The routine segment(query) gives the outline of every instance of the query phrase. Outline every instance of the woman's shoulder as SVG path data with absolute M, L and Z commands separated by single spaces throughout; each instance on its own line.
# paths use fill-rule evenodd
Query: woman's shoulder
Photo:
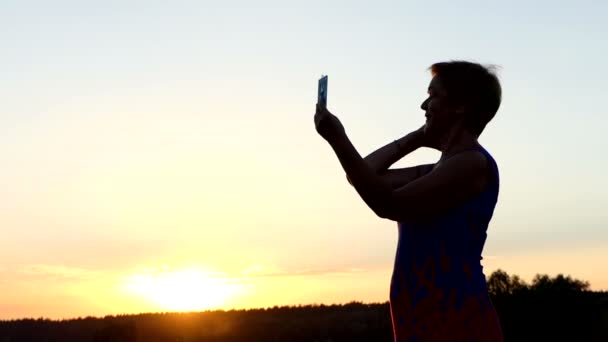
M 497 175 L 498 171 L 498 165 L 496 160 L 492 154 L 483 146 L 481 145 L 480 144 L 478 149 L 481 154 L 483 154 L 486 159 L 488 164 L 488 168 L 492 169 Z
M 495 159 L 491 153 L 487 149 L 481 145 L 479 145 L 479 151 L 484 157 L 486 161 L 487 180 L 484 192 L 488 191 L 492 191 L 498 192 L 500 180 L 499 174 L 498 165 Z

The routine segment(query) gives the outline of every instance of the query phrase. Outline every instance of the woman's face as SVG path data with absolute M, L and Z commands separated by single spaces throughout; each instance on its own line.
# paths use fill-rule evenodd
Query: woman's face
M 426 119 L 425 132 L 426 135 L 434 139 L 438 139 L 448 132 L 449 130 L 459 117 L 458 112 L 448 101 L 446 92 L 442 85 L 441 80 L 437 75 L 431 81 L 428 88 L 429 97 L 422 103 L 421 107 L 425 112 Z

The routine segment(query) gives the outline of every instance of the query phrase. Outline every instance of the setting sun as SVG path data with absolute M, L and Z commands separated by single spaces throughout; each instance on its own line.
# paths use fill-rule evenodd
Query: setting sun
M 213 273 L 194 268 L 178 270 L 172 270 L 168 267 L 158 270 L 148 270 L 134 274 L 126 278 L 125 288 L 134 295 L 142 297 L 164 310 L 177 311 L 193 311 L 211 309 L 222 306 L 238 289 L 236 285 L 230 284 L 224 279 Z

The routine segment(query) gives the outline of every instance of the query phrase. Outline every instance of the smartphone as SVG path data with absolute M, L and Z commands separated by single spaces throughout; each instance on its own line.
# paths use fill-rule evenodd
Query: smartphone
M 317 103 L 323 107 L 327 107 L 327 93 L 328 81 L 328 77 L 329 76 L 325 75 L 319 79 L 318 86 L 318 101 Z

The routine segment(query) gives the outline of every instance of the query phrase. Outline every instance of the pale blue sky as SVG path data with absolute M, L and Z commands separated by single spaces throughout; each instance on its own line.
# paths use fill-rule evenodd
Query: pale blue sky
M 388 300 L 388 282 L 396 245 L 396 223 L 376 218 L 347 183 L 333 152 L 314 130 L 313 117 L 317 78 L 329 74 L 328 107 L 342 120 L 353 143 L 363 155 L 423 125 L 421 106 L 430 77 L 426 67 L 439 60 L 464 59 L 499 65 L 503 92 L 503 105 L 480 139 L 500 165 L 501 192 L 484 251 L 486 274 L 499 267 L 529 279 L 536 273 L 565 273 L 591 281 L 592 287 L 608 289 L 608 274 L 600 269 L 608 260 L 608 201 L 606 120 L 608 3 L 600 1 L 432 1 L 312 1 L 293 3 L 282 1 L 5 1 L 0 4 L 0 153 L 2 157 L 0 209 L 0 288 L 26 298 L 25 288 L 37 284 L 31 277 L 31 265 L 45 265 L 44 270 L 111 273 L 110 280 L 149 265 L 202 265 L 232 275 L 256 265 L 286 273 L 358 269 L 379 287 L 341 291 L 358 300 Z M 2 317 L 32 314 L 67 315 L 89 312 L 103 314 L 115 310 L 94 304 L 60 311 L 34 303 L 20 305 L 0 296 L 0 303 L 14 310 L 0 312 Z M 81 304 L 85 294 L 61 293 L 63 278 L 53 278 L 58 292 L 39 295 L 38 304 L 64 295 Z M 435 161 L 440 154 L 422 149 L 396 165 L 400 166 Z M 307 302 L 327 300 L 312 294 L 277 301 Z M 236 306 L 275 304 L 270 297 L 262 300 L 245 299 Z

